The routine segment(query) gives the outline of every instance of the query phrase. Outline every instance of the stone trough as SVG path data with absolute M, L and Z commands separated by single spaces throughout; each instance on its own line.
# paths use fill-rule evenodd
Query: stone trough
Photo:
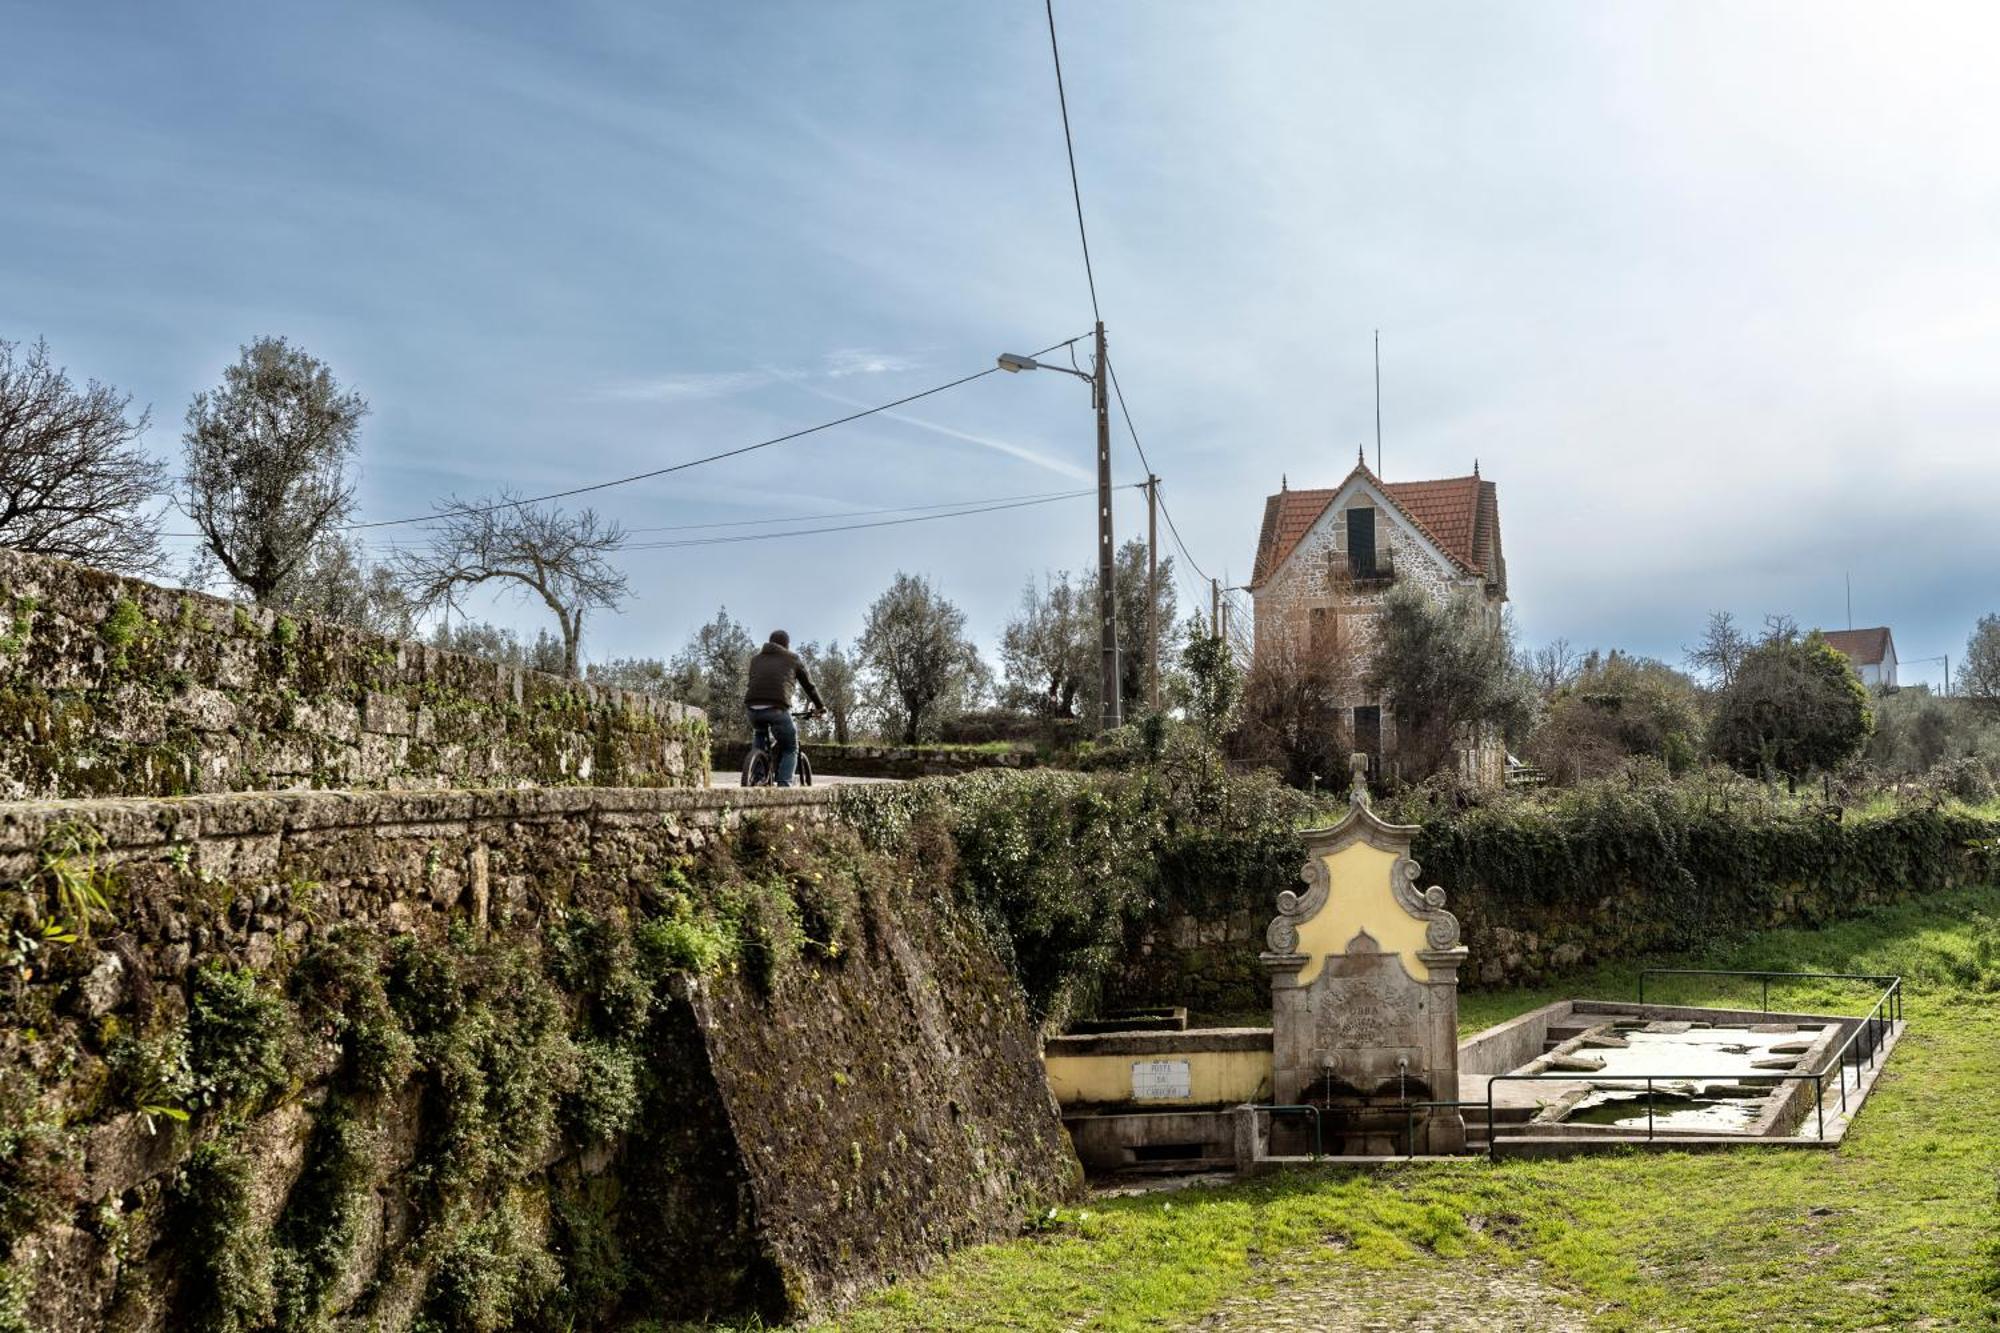
M 1127 1016 L 1046 1041 L 1043 1056 L 1049 1080 L 1081 1162 L 1094 1174 L 1232 1169 L 1242 1171 L 1331 1157 L 1347 1163 L 1486 1154 L 1556 1154 L 1629 1147 L 1685 1149 L 1748 1145 L 1831 1146 L 1840 1142 L 1903 1030 L 1898 979 L 1881 977 L 1882 997 L 1868 1018 L 1575 999 L 1547 1005 L 1462 1041 L 1457 1040 L 1457 978 L 1467 953 L 1441 887 L 1418 888 L 1419 866 L 1407 855 L 1417 827 L 1390 824 L 1374 814 L 1358 767 L 1349 811 L 1335 826 L 1308 832 L 1303 892 L 1282 892 L 1261 960 L 1272 977 L 1272 1026 L 1186 1030 L 1182 1011 Z

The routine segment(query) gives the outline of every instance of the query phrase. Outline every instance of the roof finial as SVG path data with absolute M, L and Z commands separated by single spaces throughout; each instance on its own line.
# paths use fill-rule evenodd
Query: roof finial
M 1288 475 L 1281 472 L 1281 491 L 1288 491 Z
M 1478 477 L 1480 474 L 1480 470 L 1478 458 L 1475 456 L 1473 476 Z
M 1365 468 L 1365 445 L 1357 445 L 1357 465 L 1361 467 Z

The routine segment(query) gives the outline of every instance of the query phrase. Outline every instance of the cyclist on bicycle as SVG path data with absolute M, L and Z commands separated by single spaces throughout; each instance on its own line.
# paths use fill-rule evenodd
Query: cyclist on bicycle
M 745 704 L 755 743 L 773 745 L 776 765 L 776 786 L 793 786 L 799 751 L 797 727 L 791 712 L 792 686 L 795 680 L 815 708 L 825 708 L 802 659 L 789 649 L 789 634 L 779 628 L 750 660 Z

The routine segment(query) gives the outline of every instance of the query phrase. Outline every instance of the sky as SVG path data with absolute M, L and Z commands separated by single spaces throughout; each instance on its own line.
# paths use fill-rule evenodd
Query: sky
M 1383 471 L 1391 481 L 1480 471 L 1498 485 L 1514 612 L 1522 640 L 1622 648 L 1678 661 L 1711 610 L 1845 626 L 1890 624 L 1909 680 L 1937 678 L 1980 614 L 2000 609 L 2000 154 L 2000 10 L 1984 4 L 1606 3 L 1368 5 L 1069 0 L 1056 5 L 1083 204 L 1113 364 L 1186 550 L 1204 574 L 1245 581 L 1268 492 L 1338 482 L 1376 429 L 1371 340 L 1381 330 Z M 1044 11 L 1039 3 L 478 4 L 0 3 L 0 338 L 46 338 L 55 360 L 151 406 L 147 448 L 177 461 L 185 406 L 256 335 L 287 335 L 370 401 L 360 447 L 360 519 L 421 517 L 442 496 L 564 490 L 751 443 L 960 377 L 1091 328 Z M 728 524 L 1067 492 L 1092 484 L 1089 393 L 1068 375 L 992 375 L 898 411 L 722 462 L 582 498 L 650 543 L 760 531 Z M 586 657 L 670 654 L 722 605 L 753 630 L 850 641 L 896 571 L 929 575 L 990 651 L 1027 581 L 1093 560 L 1092 505 L 1078 497 L 977 516 L 805 537 L 627 552 L 632 601 L 587 630 Z M 1143 497 L 1120 491 L 1119 536 L 1144 534 Z M 407 525 L 362 533 L 378 555 L 423 536 Z M 502 601 L 491 614 L 532 634 L 547 613 Z M 1113 457 L 1121 484 L 1145 475 L 1123 438 Z

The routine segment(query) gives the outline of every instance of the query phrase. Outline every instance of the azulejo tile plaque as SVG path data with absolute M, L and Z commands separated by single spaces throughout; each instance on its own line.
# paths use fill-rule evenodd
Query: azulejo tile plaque
M 1158 1060 L 1154 1061 L 1134 1061 L 1132 1067 L 1132 1096 L 1134 1100 L 1187 1100 L 1191 1098 L 1191 1062 L 1186 1060 Z

